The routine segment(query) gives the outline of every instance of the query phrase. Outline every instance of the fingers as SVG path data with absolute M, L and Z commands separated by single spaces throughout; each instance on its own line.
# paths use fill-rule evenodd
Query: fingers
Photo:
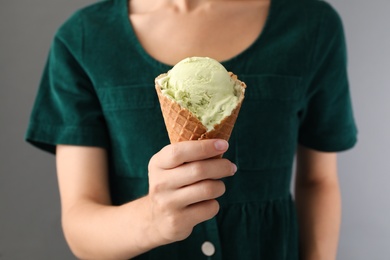
M 215 216 L 218 212 L 220 208 L 219 204 L 216 200 L 212 199 L 214 200 L 209 200 L 200 202 L 195 204 L 193 204 L 187 207 L 185 212 L 184 215 L 187 216 L 192 219 L 194 225 L 198 224 L 202 222 L 210 219 Z
M 155 154 L 151 160 L 152 165 L 156 166 L 162 169 L 169 169 L 174 168 L 184 163 L 201 160 L 207 159 L 221 154 L 227 151 L 228 147 L 227 141 L 218 139 L 213 139 L 209 140 L 191 141 L 186 141 L 173 144 L 169 145 L 165 147 L 159 152 Z
M 149 163 L 149 192 L 147 196 L 148 199 L 151 219 L 151 224 L 166 241 L 175 241 L 183 239 L 191 233 L 193 226 L 199 223 L 211 218 L 216 215 L 219 209 L 219 204 L 215 199 L 221 196 L 225 193 L 225 183 L 219 179 L 234 175 L 237 169 L 235 165 L 226 159 L 215 159 L 215 157 L 227 151 L 228 145 L 227 141 L 216 139 L 211 140 L 193 141 L 182 142 L 166 146 L 159 152 L 152 157 Z
M 176 192 L 176 196 L 171 199 L 175 202 L 173 204 L 177 205 L 181 205 L 185 207 L 188 207 L 194 204 L 204 201 L 215 199 L 223 195 L 226 191 L 225 184 L 220 180 L 205 180 L 200 182 L 199 182 L 189 186 L 184 187 L 180 189 Z
M 149 193 L 149 197 L 154 204 L 153 208 L 161 212 L 177 212 L 186 211 L 188 207 L 194 204 L 215 199 L 223 195 L 226 191 L 225 184 L 220 180 L 205 180 L 179 189 L 174 191 L 166 191 L 157 196 L 153 193 Z
M 236 165 L 232 163 L 226 159 L 208 159 L 210 160 L 197 161 L 185 164 L 180 166 L 174 170 L 168 170 L 164 173 L 165 177 L 170 179 L 168 187 L 171 188 L 178 188 L 192 184 L 203 180 L 210 179 L 219 179 L 231 176 L 233 176 L 237 169 Z

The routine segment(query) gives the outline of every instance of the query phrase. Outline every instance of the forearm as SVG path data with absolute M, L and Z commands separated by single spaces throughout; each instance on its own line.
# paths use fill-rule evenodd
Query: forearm
M 341 203 L 339 186 L 337 181 L 329 181 L 331 182 L 315 183 L 297 184 L 296 189 L 296 202 L 298 215 L 300 236 L 301 254 L 303 260 L 332 260 L 336 259 L 341 213 Z
M 147 220 L 144 200 L 147 198 L 145 197 L 121 206 L 111 206 L 101 205 L 91 202 L 80 202 L 63 213 L 63 228 L 67 241 L 73 252 L 79 259 L 128 259 L 147 251 L 159 245 L 157 241 L 153 241 L 154 238 L 146 224 Z
M 234 175 L 237 167 L 227 159 L 211 159 L 227 150 L 228 142 L 220 140 L 203 140 L 199 141 L 180 142 L 165 147 L 151 158 L 148 167 L 149 190 L 148 195 L 120 206 L 111 206 L 111 202 L 108 183 L 108 175 L 107 156 L 105 150 L 98 148 L 67 146 L 63 145 L 57 147 L 57 164 L 62 210 L 62 220 L 64 233 L 69 245 L 76 256 L 82 259 L 128 259 L 150 250 L 156 247 L 185 239 L 190 235 L 195 225 L 210 219 L 216 215 L 219 209 L 217 200 L 225 191 L 224 183 L 220 179 Z

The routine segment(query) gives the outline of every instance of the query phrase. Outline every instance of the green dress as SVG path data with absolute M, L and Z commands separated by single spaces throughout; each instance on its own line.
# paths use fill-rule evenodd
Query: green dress
M 183 241 L 159 247 L 134 259 L 187 259 L 241 259 L 292 260 L 299 259 L 296 212 L 290 190 L 293 161 L 297 143 L 321 151 L 339 151 L 351 148 L 356 143 L 356 129 L 352 113 L 346 68 L 346 55 L 343 29 L 339 16 L 328 3 L 315 0 L 272 0 L 269 15 L 263 32 L 251 46 L 235 57 L 222 62 L 228 71 L 232 71 L 247 84 L 246 97 L 230 140 L 230 148 L 224 156 L 238 165 L 238 171 L 235 176 L 225 180 L 227 192 L 219 199 L 221 209 L 217 216 L 195 227 L 192 234 Z M 44 150 L 54 153 L 56 144 L 65 144 L 104 147 L 109 151 L 109 177 L 112 200 L 116 206 L 141 197 L 148 192 L 148 162 L 152 155 L 169 143 L 154 86 L 154 78 L 172 68 L 156 60 L 147 54 L 138 41 L 129 21 L 127 0 L 112 0 L 100 2 L 82 9 L 70 17 L 57 32 L 53 42 L 31 117 L 26 140 Z

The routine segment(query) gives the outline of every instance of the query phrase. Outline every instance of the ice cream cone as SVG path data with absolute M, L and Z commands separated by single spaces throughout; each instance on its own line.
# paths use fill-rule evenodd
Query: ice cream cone
M 208 131 L 198 118 L 187 109 L 183 107 L 172 99 L 163 94 L 161 90 L 158 79 L 166 76 L 166 74 L 162 74 L 156 78 L 155 85 L 159 100 L 163 116 L 171 144 L 182 141 L 194 140 L 211 139 L 216 138 L 228 141 L 240 110 L 244 97 L 245 87 L 246 87 L 245 83 L 238 80 L 236 75 L 230 72 L 229 73 L 230 77 L 241 85 L 242 92 L 239 96 L 239 102 L 230 115 L 226 117 L 218 124 L 214 125 L 214 129 Z

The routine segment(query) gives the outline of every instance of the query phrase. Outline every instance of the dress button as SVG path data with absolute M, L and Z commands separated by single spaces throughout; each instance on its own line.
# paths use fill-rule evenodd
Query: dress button
M 211 242 L 207 241 L 203 243 L 201 247 L 202 252 L 207 256 L 212 256 L 215 252 L 215 248 L 213 244 Z

